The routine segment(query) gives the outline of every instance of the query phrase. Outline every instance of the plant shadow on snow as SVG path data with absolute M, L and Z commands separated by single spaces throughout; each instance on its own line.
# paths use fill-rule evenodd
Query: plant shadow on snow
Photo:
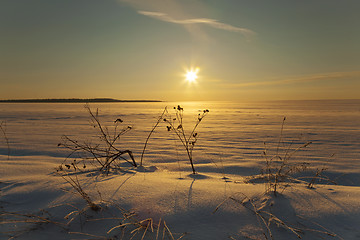
M 209 179 L 210 177 L 203 174 L 190 174 L 186 176 L 195 180 L 205 179 Z

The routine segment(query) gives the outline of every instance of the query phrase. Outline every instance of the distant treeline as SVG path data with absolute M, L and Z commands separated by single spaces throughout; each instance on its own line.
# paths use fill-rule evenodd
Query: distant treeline
M 5 103 L 98 103 L 123 102 L 162 102 L 158 100 L 121 100 L 109 98 L 97 98 L 85 99 L 75 98 L 71 98 L 69 99 L 16 99 L 4 100 L 0 100 L 0 102 Z

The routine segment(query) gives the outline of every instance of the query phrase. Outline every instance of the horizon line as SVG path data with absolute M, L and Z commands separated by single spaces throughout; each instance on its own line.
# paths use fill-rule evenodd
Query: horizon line
M 77 103 L 96 102 L 109 102 L 107 103 L 114 102 L 164 102 L 161 100 L 147 100 L 143 99 L 129 100 L 122 100 L 111 98 L 27 98 L 25 99 L 0 99 L 0 102 L 5 103 L 43 103 L 41 102 L 46 103 L 46 102 L 53 103 Z

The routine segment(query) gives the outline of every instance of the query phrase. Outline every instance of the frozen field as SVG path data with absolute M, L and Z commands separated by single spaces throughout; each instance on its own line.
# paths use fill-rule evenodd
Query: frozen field
M 146 138 L 166 105 L 170 114 L 179 103 L 184 109 L 184 129 L 189 132 L 195 123 L 199 112 L 204 109 L 209 109 L 209 113 L 203 120 L 197 130 L 199 136 L 194 151 L 194 162 L 198 175 L 192 175 L 185 151 L 174 134 L 167 131 L 165 122 L 161 122 L 150 139 L 144 157 L 144 163 L 152 171 L 142 172 L 129 167 L 125 172 L 105 176 L 86 174 L 78 174 L 82 186 L 96 201 L 109 203 L 109 208 L 116 203 L 123 208 L 136 211 L 139 219 L 151 218 L 156 222 L 164 219 L 175 236 L 165 235 L 169 238 L 198 239 L 265 239 L 255 214 L 231 199 L 240 199 L 244 194 L 250 198 L 265 202 L 264 183 L 244 184 L 243 179 L 248 176 L 259 174 L 265 163 L 263 152 L 266 146 L 267 154 L 274 155 L 279 145 L 281 155 L 290 152 L 308 142 L 313 142 L 308 147 L 298 152 L 290 159 L 292 163 L 308 162 L 315 168 L 325 168 L 324 175 L 337 182 L 338 186 L 322 180 L 314 189 L 307 189 L 304 184 L 294 183 L 279 197 L 272 199 L 275 213 L 299 228 L 303 226 L 303 233 L 299 235 L 305 239 L 360 239 L 360 100 L 331 101 L 283 101 L 248 103 L 214 102 L 112 103 L 89 105 L 94 111 L 99 108 L 99 117 L 104 126 L 111 126 L 118 117 L 123 120 L 123 125 L 130 125 L 133 129 L 122 137 L 118 146 L 122 150 L 132 150 L 136 161 L 139 161 Z M 0 210 L 3 211 L 0 238 L 16 236 L 20 239 L 67 239 L 121 239 L 119 229 L 106 233 L 110 229 L 120 223 L 100 221 L 94 228 L 94 222 L 88 223 L 80 213 L 74 221 L 80 223 L 63 227 L 50 223 L 31 223 L 13 222 L 16 218 L 6 212 L 37 215 L 49 212 L 49 218 L 65 222 L 64 217 L 73 210 L 71 206 L 83 207 L 87 204 L 78 196 L 61 190 L 71 188 L 65 180 L 55 174 L 55 168 L 61 164 L 70 152 L 58 146 L 64 135 L 79 141 L 92 141 L 96 132 L 90 123 L 89 115 L 82 104 L 35 103 L 31 104 L 8 103 L 0 105 L 0 121 L 7 136 L 0 134 Z M 296 235 L 286 228 L 277 228 L 272 224 L 274 239 L 297 239 Z M 155 235 L 146 235 L 142 229 L 133 239 L 157 239 Z M 283 117 L 286 117 L 282 134 L 280 134 Z M 303 223 L 297 217 L 301 215 L 306 219 Z M 220 203 L 218 210 L 212 213 Z
M 184 116 L 187 121 L 184 125 L 185 130 L 190 130 L 195 123 L 199 110 L 210 109 L 209 113 L 199 127 L 199 139 L 198 144 L 194 152 L 197 163 L 208 163 L 212 161 L 218 162 L 221 158 L 223 162 L 240 166 L 246 163 L 256 163 L 262 160 L 263 142 L 267 143 L 269 147 L 276 147 L 279 139 L 282 120 L 286 117 L 283 134 L 284 140 L 288 143 L 294 140 L 297 145 L 308 141 L 314 142 L 306 151 L 306 160 L 314 163 L 325 164 L 330 167 L 334 166 L 332 170 L 360 172 L 360 163 L 358 159 L 360 155 L 360 101 L 289 101 L 287 102 L 253 103 L 248 104 L 205 102 L 179 103 L 184 109 Z M 56 157 L 65 157 L 67 152 L 57 147 L 63 135 L 67 135 L 79 140 L 85 140 L 96 132 L 90 125 L 90 118 L 83 104 L 73 104 L 40 103 L 36 104 L 0 104 L 0 111 L 1 120 L 6 122 L 6 133 L 9 139 L 11 155 L 16 156 L 32 156 L 36 155 Z M 104 125 L 111 126 L 114 120 L 120 117 L 124 121 L 123 125 L 130 125 L 134 128 L 120 141 L 124 147 L 133 151 L 136 157 L 140 156 L 147 135 L 165 107 L 168 106 L 169 112 L 173 112 L 172 107 L 179 104 L 169 102 L 165 103 L 121 103 L 91 104 L 93 110 L 99 109 L 100 117 Z M 146 161 L 153 162 L 172 162 L 183 161 L 182 150 L 177 139 L 166 131 L 166 124 L 162 122 L 150 140 L 146 157 Z M 8 150 L 3 138 L 0 153 L 6 156 Z

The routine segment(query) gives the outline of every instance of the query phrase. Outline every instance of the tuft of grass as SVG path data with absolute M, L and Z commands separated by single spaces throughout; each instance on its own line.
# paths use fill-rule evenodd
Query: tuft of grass
M 119 161 L 122 160 L 127 162 L 133 166 L 138 167 L 131 150 L 120 150 L 117 146 L 121 136 L 131 131 L 132 127 L 130 126 L 122 126 L 123 121 L 119 118 L 115 120 L 111 133 L 108 127 L 103 126 L 99 118 L 99 113 L 98 108 L 94 114 L 89 105 L 85 105 L 85 107 L 89 113 L 93 128 L 97 131 L 97 136 L 100 141 L 93 144 L 86 141 L 79 141 L 71 138 L 65 135 L 62 142 L 58 144 L 59 147 L 63 147 L 71 151 L 71 152 L 60 167 L 59 170 L 63 170 L 63 165 L 69 169 L 71 168 L 71 165 L 76 169 L 80 170 L 81 168 L 75 160 L 70 164 L 66 164 L 68 158 L 72 157 L 76 153 L 82 154 L 83 164 L 82 168 L 86 168 L 86 162 L 90 161 L 99 167 L 99 171 L 106 173 L 109 173 L 110 169 L 115 168 L 119 168 Z M 128 158 L 124 157 L 128 155 Z
M 60 174 L 58 170 L 58 175 L 62 177 L 66 182 L 70 184 L 77 194 L 81 196 L 86 202 L 88 206 L 91 210 L 98 211 L 101 209 L 100 205 L 96 204 L 91 198 L 88 193 L 86 193 L 80 183 L 76 173 L 72 176 L 68 174 Z
M 328 168 L 324 167 L 315 169 L 309 162 L 303 161 L 299 163 L 290 161 L 298 152 L 309 147 L 312 143 L 311 141 L 296 144 L 293 139 L 287 146 L 283 141 L 283 133 L 286 117 L 284 117 L 282 122 L 279 139 L 276 148 L 275 155 L 269 155 L 267 145 L 264 141 L 264 147 L 263 156 L 265 160 L 265 165 L 262 169 L 260 178 L 265 179 L 265 193 L 272 192 L 276 196 L 281 189 L 282 193 L 292 182 L 305 183 L 309 189 L 313 188 L 317 181 L 324 180 L 332 184 L 337 184 L 322 173 Z M 306 172 L 307 176 L 296 176 L 297 174 Z M 251 176 L 248 181 L 250 182 L 254 180 Z
M 301 238 L 302 237 L 298 234 L 303 232 L 301 230 L 290 226 L 283 221 L 281 220 L 272 213 L 268 211 L 263 210 L 257 205 L 256 200 L 256 199 L 249 198 L 249 197 L 242 193 L 241 192 L 242 197 L 239 199 L 234 197 L 230 197 L 219 204 L 213 212 L 214 213 L 227 201 L 231 201 L 244 207 L 249 210 L 256 216 L 258 223 L 259 227 L 262 229 L 262 233 L 264 237 L 264 239 L 270 239 L 274 240 L 273 233 L 272 234 L 271 224 L 276 224 L 274 225 L 280 226 L 292 232 L 299 238 Z
M 284 116 L 281 126 L 279 141 L 278 142 L 275 155 L 269 157 L 268 153 L 266 143 L 264 143 L 264 148 L 263 155 L 265 159 L 265 166 L 261 172 L 264 176 L 266 180 L 266 192 L 273 192 L 276 197 L 279 187 L 285 189 L 287 185 L 281 185 L 285 182 L 290 179 L 292 174 L 306 170 L 309 164 L 310 163 L 305 162 L 296 164 L 291 164 L 290 160 L 298 151 L 309 146 L 312 142 L 307 142 L 302 145 L 291 150 L 293 143 L 292 141 L 287 148 L 282 156 L 280 155 L 279 150 L 282 143 L 284 126 L 286 118 Z
M 283 133 L 286 117 L 284 117 L 282 122 L 279 139 L 276 148 L 275 155 L 269 155 L 266 143 L 264 141 L 264 147 L 263 156 L 265 159 L 265 167 L 261 171 L 261 176 L 265 179 L 266 183 L 266 193 L 272 192 L 276 196 L 281 188 L 283 192 L 289 185 L 286 183 L 293 181 L 298 181 L 293 175 L 297 173 L 300 173 L 308 170 L 310 163 L 306 162 L 296 163 L 291 163 L 291 158 L 295 156 L 297 152 L 298 152 L 306 148 L 313 143 L 310 141 L 304 143 L 299 146 L 295 146 L 294 140 L 286 147 L 282 147 L 283 151 L 280 151 L 282 145 L 286 145 L 283 142 Z
M 179 240 L 183 238 L 187 233 L 180 234 L 176 234 L 172 232 L 165 221 L 160 218 L 158 223 L 154 223 L 154 221 L 152 218 L 148 218 L 140 221 L 134 221 L 127 221 L 111 228 L 107 233 L 108 234 L 119 229 L 123 232 L 127 230 L 129 227 L 133 230 L 127 232 L 131 240 L 132 239 L 137 239 L 144 240 L 147 236 L 151 239 L 160 240 L 160 239 Z M 179 237 L 175 237 L 176 235 L 180 235 Z M 138 236 L 138 238 L 134 237 Z
M 299 222 L 299 220 L 307 220 L 300 216 L 294 215 L 297 217 L 296 222 L 302 226 L 300 227 L 294 226 L 294 224 L 288 223 L 289 219 L 288 220 L 281 217 L 274 207 L 275 204 L 280 204 L 284 211 L 291 211 L 291 209 L 286 209 L 286 206 L 282 206 L 283 202 L 274 203 L 273 198 L 269 195 L 265 195 L 265 198 L 252 197 L 251 198 L 244 194 L 240 192 L 240 196 L 235 197 L 231 196 L 226 199 L 217 206 L 213 213 L 216 213 L 226 202 L 230 201 L 234 203 L 247 209 L 256 216 L 256 221 L 257 219 L 259 229 L 261 229 L 261 236 L 264 238 L 259 238 L 259 236 L 253 235 L 249 235 L 246 233 L 240 231 L 241 234 L 248 239 L 258 239 L 275 240 L 274 231 L 277 228 L 281 228 L 289 232 L 297 238 L 302 239 L 303 235 L 307 232 L 312 232 L 319 235 L 321 239 L 325 239 L 321 236 L 326 236 L 335 237 L 339 239 L 343 239 L 341 237 L 319 224 L 314 222 L 309 222 L 314 227 L 307 227 L 302 223 Z M 231 239 L 235 239 L 233 236 Z

